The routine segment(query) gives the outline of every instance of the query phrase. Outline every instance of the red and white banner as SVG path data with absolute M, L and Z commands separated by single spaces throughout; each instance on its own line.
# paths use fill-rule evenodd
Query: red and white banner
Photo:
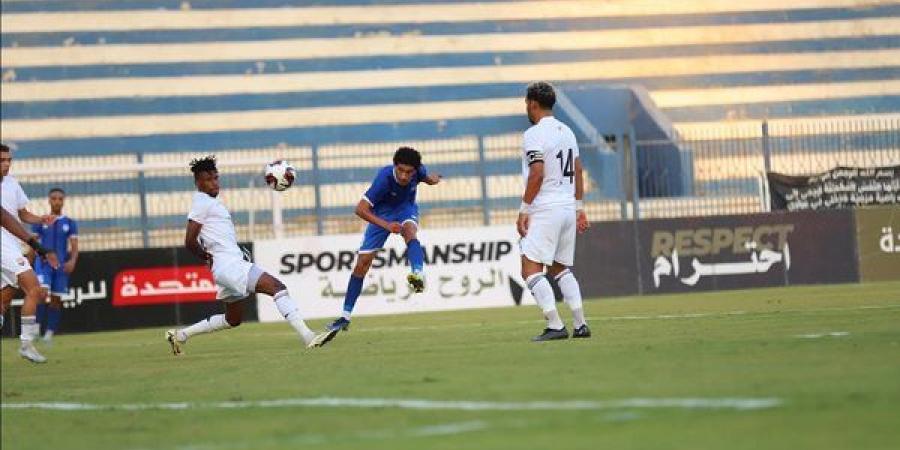
M 116 307 L 144 305 L 166 304 L 215 301 L 217 289 L 212 274 L 207 266 L 201 265 L 193 266 L 177 266 L 150 268 L 141 268 L 127 269 L 119 271 L 114 278 L 113 287 L 112 305 Z
M 426 291 L 419 294 L 411 292 L 405 279 L 410 270 L 406 258 L 406 247 L 400 235 L 391 235 L 384 250 L 378 252 L 363 285 L 363 291 L 354 310 L 354 315 L 368 315 L 507 306 L 534 302 L 521 280 L 518 241 L 518 236 L 513 226 L 423 230 L 418 236 L 426 255 Z M 293 297 L 297 300 L 306 318 L 326 318 L 340 315 L 348 282 L 362 238 L 362 233 L 349 235 L 313 236 L 288 239 L 256 241 L 254 247 L 256 263 L 286 284 Z M 259 321 L 283 320 L 270 299 L 260 297 L 258 305 Z

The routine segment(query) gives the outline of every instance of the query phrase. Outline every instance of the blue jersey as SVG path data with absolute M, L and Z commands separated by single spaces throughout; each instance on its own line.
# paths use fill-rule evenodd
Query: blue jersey
M 78 231 L 76 222 L 72 219 L 66 216 L 60 216 L 52 225 L 32 225 L 32 231 L 38 235 L 42 246 L 55 251 L 60 264 L 68 260 L 68 241 L 70 237 L 77 236 Z
M 375 214 L 382 217 L 394 215 L 402 211 L 417 210 L 416 200 L 417 184 L 424 181 L 427 176 L 427 170 L 422 164 L 406 186 L 401 186 L 394 177 L 394 165 L 381 168 L 363 198 L 372 205 Z

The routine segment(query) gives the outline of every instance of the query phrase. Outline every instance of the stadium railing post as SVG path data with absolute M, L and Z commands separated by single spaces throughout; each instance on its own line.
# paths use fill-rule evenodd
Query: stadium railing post
M 141 229 L 143 248 L 150 248 L 149 237 L 149 224 L 147 200 L 147 194 L 145 176 L 145 169 L 143 166 L 143 152 L 137 152 L 138 174 L 138 190 L 140 206 L 141 222 Z
M 762 145 L 763 155 L 763 159 L 765 174 L 771 172 L 771 151 L 769 139 L 769 125 L 767 120 L 763 120 L 761 127 Z
M 640 201 L 639 172 L 637 152 L 637 144 L 633 127 L 629 129 L 623 136 L 623 144 L 628 155 L 629 166 L 628 164 L 629 189 L 631 193 L 632 209 L 632 216 L 635 221 L 640 220 Z
M 636 274 L 637 290 L 639 295 L 643 295 L 642 268 L 641 262 L 642 252 L 640 242 L 639 224 L 640 218 L 640 191 L 638 183 L 639 172 L 637 152 L 637 142 L 635 138 L 635 132 L 633 127 L 629 127 L 627 131 L 622 135 L 623 146 L 628 156 L 628 163 L 627 171 L 624 178 L 628 180 L 630 195 L 632 202 L 632 222 L 636 267 Z
M 318 145 L 313 144 L 311 148 L 311 158 L 312 180 L 314 191 L 316 222 L 316 233 L 321 236 L 324 232 L 324 221 L 322 203 L 320 168 L 319 167 L 319 149 Z
M 480 186 L 481 189 L 482 205 L 483 225 L 490 226 L 489 201 L 486 170 L 486 154 L 484 140 L 484 136 L 479 135 L 478 138 L 479 166 Z
M 629 176 L 628 163 L 628 156 L 625 150 L 623 135 L 621 134 L 613 135 L 616 152 L 619 157 L 619 179 L 621 184 L 620 189 L 620 214 L 623 221 L 629 219 L 628 208 L 629 195 L 631 182 L 631 177 Z

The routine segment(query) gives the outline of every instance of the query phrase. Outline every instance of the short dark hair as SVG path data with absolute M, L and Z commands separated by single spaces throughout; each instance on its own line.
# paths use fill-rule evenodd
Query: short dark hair
M 554 89 L 552 85 L 546 82 L 541 81 L 539 82 L 534 82 L 527 86 L 526 99 L 535 101 L 544 109 L 548 110 L 552 109 L 556 101 L 556 97 Z
M 419 152 L 411 147 L 404 146 L 399 148 L 394 154 L 393 161 L 394 165 L 403 164 L 412 166 L 417 170 L 421 165 L 421 156 Z
M 190 169 L 194 175 L 195 178 L 198 177 L 200 173 L 210 171 L 217 171 L 216 162 L 216 155 L 209 155 L 207 156 L 201 157 L 193 159 L 189 164 Z
M 65 191 L 62 188 L 58 187 L 53 187 L 55 188 L 51 188 L 48 193 L 48 196 L 53 194 L 54 192 L 58 192 L 62 194 L 64 196 L 66 195 Z
M 0 144 L 0 152 L 11 152 L 10 147 L 5 144 Z

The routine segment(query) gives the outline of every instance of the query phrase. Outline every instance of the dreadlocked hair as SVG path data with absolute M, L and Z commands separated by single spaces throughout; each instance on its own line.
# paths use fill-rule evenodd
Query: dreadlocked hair
M 189 164 L 191 170 L 195 177 L 202 172 L 211 171 L 217 171 L 216 163 L 216 159 L 215 155 L 210 155 L 206 156 L 193 159 Z

